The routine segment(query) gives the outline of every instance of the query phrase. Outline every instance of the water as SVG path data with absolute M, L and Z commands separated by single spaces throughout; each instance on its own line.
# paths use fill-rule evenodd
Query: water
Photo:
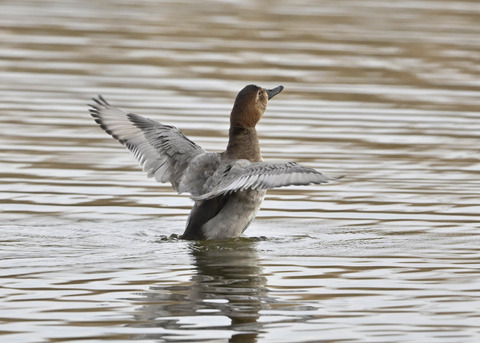
M 289 342 L 477 342 L 480 337 L 480 157 L 478 152 L 480 108 L 480 4 L 475 1 L 268 1 L 99 1 L 92 3 L 73 1 L 0 1 L 0 136 L 1 282 L 0 341 L 10 342 Z M 111 103 L 182 129 L 190 138 L 210 151 L 225 148 L 229 113 L 236 93 L 249 82 L 268 87 L 284 84 L 286 90 L 272 100 L 258 128 L 265 160 L 293 160 L 333 175 L 346 175 L 342 181 L 326 185 L 270 190 L 258 217 L 242 238 L 224 242 L 185 242 L 170 235 L 182 233 L 192 203 L 187 196 L 177 196 L 169 187 L 147 179 L 130 154 L 95 125 L 85 109 L 92 96 L 102 93 Z

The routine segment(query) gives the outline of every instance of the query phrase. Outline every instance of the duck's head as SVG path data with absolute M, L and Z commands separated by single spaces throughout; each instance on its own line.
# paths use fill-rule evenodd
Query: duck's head
M 268 101 L 284 89 L 281 85 L 271 89 L 267 89 L 254 85 L 248 85 L 239 92 L 236 98 L 231 114 L 231 127 L 246 128 L 253 128 L 261 118 L 266 109 Z

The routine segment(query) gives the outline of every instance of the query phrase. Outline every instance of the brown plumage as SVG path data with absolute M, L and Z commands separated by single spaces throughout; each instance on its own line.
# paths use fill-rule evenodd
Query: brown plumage
M 146 172 L 160 182 L 170 182 L 178 193 L 188 192 L 195 203 L 187 221 L 187 226 L 182 237 L 186 239 L 225 239 L 240 236 L 254 218 L 263 200 L 267 189 L 291 185 L 303 185 L 327 182 L 331 179 L 311 168 L 304 167 L 292 162 L 263 162 L 255 126 L 264 114 L 269 100 L 283 90 L 283 86 L 267 89 L 254 85 L 248 85 L 237 94 L 230 118 L 229 140 L 226 151 L 219 153 L 209 153 L 183 135 L 178 129 L 111 106 L 105 99 L 99 96 L 91 107 L 90 112 L 102 129 L 132 151 Z

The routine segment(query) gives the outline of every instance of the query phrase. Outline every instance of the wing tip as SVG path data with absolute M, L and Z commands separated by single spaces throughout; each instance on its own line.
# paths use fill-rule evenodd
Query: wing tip
M 95 118 L 100 118 L 100 113 L 102 109 L 105 109 L 111 106 L 107 100 L 100 94 L 99 93 L 96 97 L 92 97 L 91 100 L 95 103 L 91 104 L 93 103 L 88 104 L 89 108 L 90 115 Z
M 345 178 L 345 175 L 339 175 L 341 176 L 333 177 L 328 177 L 328 181 L 326 182 L 333 181 L 333 182 L 341 180 Z
M 89 108 L 89 114 L 93 117 L 95 122 L 108 134 L 118 141 L 125 146 L 125 140 L 121 138 L 113 132 L 107 126 L 104 122 L 101 114 L 102 110 L 112 107 L 107 100 L 100 94 L 95 97 L 90 98 L 94 101 L 94 104 L 88 104 Z
M 92 100 L 99 105 L 106 107 L 110 106 L 109 102 L 100 94 L 99 93 L 96 97 L 92 97 Z

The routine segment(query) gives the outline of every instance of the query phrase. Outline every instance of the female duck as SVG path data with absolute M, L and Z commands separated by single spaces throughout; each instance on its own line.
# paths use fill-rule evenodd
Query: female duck
M 254 85 L 248 85 L 238 93 L 230 117 L 229 139 L 226 151 L 219 153 L 207 152 L 186 137 L 175 127 L 161 124 L 153 120 L 112 107 L 103 97 L 94 98 L 95 104 L 91 105 L 90 112 L 102 129 L 128 148 L 135 156 L 149 176 L 160 182 L 169 182 L 178 193 L 189 192 L 195 203 L 187 221 L 186 228 L 182 238 L 199 240 L 226 239 L 240 236 L 253 220 L 264 198 L 267 189 L 291 185 L 318 184 L 328 182 L 329 178 L 313 169 L 301 166 L 293 162 L 264 162 L 261 155 L 259 143 L 255 127 L 265 111 L 269 100 L 283 90 L 283 86 L 267 89 Z

